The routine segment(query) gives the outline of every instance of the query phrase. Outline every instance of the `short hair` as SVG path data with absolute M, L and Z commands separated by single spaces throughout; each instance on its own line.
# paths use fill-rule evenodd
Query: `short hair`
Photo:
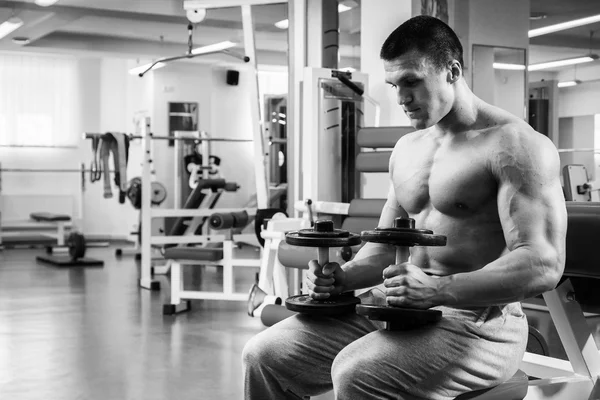
M 463 68 L 463 48 L 455 32 L 446 24 L 442 21 L 434 17 L 422 15 L 411 18 L 395 29 L 387 38 L 382 46 L 379 57 L 385 61 L 391 61 L 411 51 L 417 51 L 426 57 L 438 69 L 442 69 L 447 66 L 450 61 L 454 59 L 458 61 Z

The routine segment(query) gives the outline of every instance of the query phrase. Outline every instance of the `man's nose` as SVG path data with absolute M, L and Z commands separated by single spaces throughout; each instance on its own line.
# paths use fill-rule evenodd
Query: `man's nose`
M 409 104 L 413 100 L 412 96 L 409 92 L 405 92 L 401 90 L 398 90 L 398 98 L 397 100 L 399 105 L 404 106 L 402 105 Z

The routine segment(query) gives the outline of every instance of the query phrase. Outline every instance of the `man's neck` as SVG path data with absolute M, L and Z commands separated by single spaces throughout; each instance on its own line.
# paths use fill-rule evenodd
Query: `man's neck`
M 438 128 L 443 132 L 452 134 L 466 132 L 464 131 L 470 130 L 477 120 L 479 112 L 479 100 L 472 92 L 464 80 L 460 80 L 457 84 L 455 100 L 449 113 L 441 120 L 437 124 Z

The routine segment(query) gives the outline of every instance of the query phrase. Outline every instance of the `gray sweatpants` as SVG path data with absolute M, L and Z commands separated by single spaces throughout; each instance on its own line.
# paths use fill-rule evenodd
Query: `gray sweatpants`
M 392 332 L 381 330 L 381 325 L 356 314 L 340 316 L 314 316 L 296 315 L 280 322 L 256 335 L 246 345 L 243 352 L 243 361 L 245 380 L 245 399 L 259 400 L 278 399 L 294 399 L 321 394 L 333 388 L 336 399 L 350 400 L 373 399 L 410 399 L 445 400 L 454 398 L 462 393 L 495 385 L 511 377 L 517 370 L 526 348 L 528 332 L 527 321 L 519 302 L 506 305 L 481 308 L 468 308 L 434 307 L 443 311 L 443 318 L 439 323 L 413 330 Z M 375 288 L 360 296 L 363 303 L 385 304 L 385 296 L 380 289 Z

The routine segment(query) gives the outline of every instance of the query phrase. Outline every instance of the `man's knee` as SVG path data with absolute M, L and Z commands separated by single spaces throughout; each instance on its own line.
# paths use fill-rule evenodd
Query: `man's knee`
M 248 366 L 255 365 L 259 363 L 263 364 L 267 362 L 271 359 L 271 354 L 273 350 L 272 345 L 269 345 L 268 341 L 261 332 L 250 339 L 245 345 L 242 352 L 242 361 L 245 369 Z
M 374 379 L 373 374 L 376 374 L 378 362 L 373 355 L 368 354 L 368 351 L 356 352 L 343 349 L 334 360 L 331 371 L 331 375 L 334 387 L 343 391 L 356 389 L 360 387 L 364 388 L 370 386 Z

